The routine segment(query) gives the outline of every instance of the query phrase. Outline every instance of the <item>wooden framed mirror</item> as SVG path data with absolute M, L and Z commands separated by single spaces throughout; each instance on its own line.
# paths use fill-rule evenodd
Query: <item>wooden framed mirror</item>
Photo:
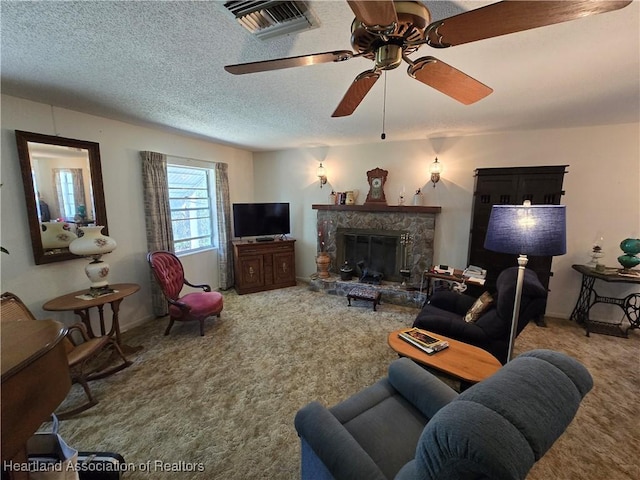
M 15 130 L 16 138 L 25 195 L 28 219 L 35 264 L 43 264 L 79 258 L 69 251 L 68 244 L 77 237 L 78 229 L 83 226 L 96 225 L 104 226 L 102 232 L 108 236 L 107 218 L 102 179 L 99 143 Z

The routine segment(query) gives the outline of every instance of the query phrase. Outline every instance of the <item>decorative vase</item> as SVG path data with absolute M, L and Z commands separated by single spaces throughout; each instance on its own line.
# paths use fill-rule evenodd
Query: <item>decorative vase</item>
M 330 256 L 325 252 L 320 252 L 316 258 L 317 269 L 319 278 L 329 278 L 329 268 L 331 261 Z
M 640 264 L 640 258 L 636 256 L 640 251 L 640 239 L 627 238 L 620 243 L 620 248 L 625 254 L 618 257 L 618 262 L 622 265 L 624 269 L 628 270 Z
M 621 242 L 620 247 L 625 254 L 636 255 L 640 252 L 640 239 L 627 238 Z
M 423 198 L 424 198 L 423 194 L 418 191 L 418 193 L 414 194 L 413 199 L 413 205 L 416 206 L 422 206 L 423 204 Z
M 117 245 L 114 239 L 102 234 L 103 226 L 90 226 L 88 227 L 81 227 L 80 230 L 83 234 L 75 240 L 69 245 L 69 249 L 73 254 L 93 258 L 93 261 L 85 267 L 85 272 L 91 283 L 90 294 L 99 294 L 106 291 L 108 284 L 107 278 L 109 273 L 109 264 L 101 260 L 102 255 L 114 251 Z
M 77 235 L 70 231 L 70 227 L 67 223 L 61 222 L 43 222 L 41 225 L 42 232 L 41 233 L 42 245 L 45 250 L 69 247 L 70 243 L 76 239 L 77 239 Z

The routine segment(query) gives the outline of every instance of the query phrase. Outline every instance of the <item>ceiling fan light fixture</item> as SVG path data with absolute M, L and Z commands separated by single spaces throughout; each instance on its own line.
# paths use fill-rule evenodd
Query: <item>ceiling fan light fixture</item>
M 327 52 L 226 66 L 226 70 L 233 74 L 252 73 L 322 63 L 327 63 L 362 57 L 376 62 L 374 68 L 359 75 L 349 88 L 331 117 L 344 117 L 352 114 L 378 79 L 380 72 L 396 68 L 405 60 L 409 65 L 407 72 L 414 79 L 465 105 L 470 105 L 483 99 L 493 92 L 492 88 L 442 61 L 430 56 L 413 61 L 407 57 L 424 45 L 439 48 L 454 46 L 578 19 L 587 16 L 619 9 L 631 4 L 631 0 L 596 1 L 590 0 L 562 1 L 500 1 L 443 19 L 431 22 L 431 14 L 423 1 L 381 0 L 346 0 L 356 17 L 351 24 L 351 44 L 354 51 Z M 302 1 L 271 1 L 244 0 L 225 3 L 226 8 L 231 4 L 241 9 L 248 4 L 252 7 L 256 4 L 279 6 L 283 4 L 306 4 Z M 268 15 L 267 23 L 271 22 L 273 15 Z
M 397 68 L 402 62 L 403 54 L 401 45 L 389 44 L 380 46 L 376 51 L 375 58 L 376 69 L 389 70 Z

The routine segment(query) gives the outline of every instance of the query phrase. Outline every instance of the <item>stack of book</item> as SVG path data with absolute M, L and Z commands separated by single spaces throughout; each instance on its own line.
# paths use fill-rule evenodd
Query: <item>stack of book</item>
M 476 266 L 470 265 L 463 272 L 463 277 L 468 280 L 472 283 L 476 283 L 482 285 L 484 285 L 486 277 L 487 272 L 486 270 Z
M 403 331 L 398 334 L 400 338 L 430 355 L 445 349 L 449 346 L 448 342 L 438 339 L 428 332 L 414 327 Z
M 640 279 L 640 271 L 627 269 L 618 269 L 618 275 L 633 278 Z

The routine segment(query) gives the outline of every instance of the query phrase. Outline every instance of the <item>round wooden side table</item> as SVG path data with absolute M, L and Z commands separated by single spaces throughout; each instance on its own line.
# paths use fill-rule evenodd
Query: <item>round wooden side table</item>
M 109 285 L 114 291 L 108 294 L 99 296 L 94 298 L 88 295 L 89 289 L 82 290 L 67 294 L 53 299 L 47 302 L 43 305 L 43 309 L 49 311 L 72 311 L 79 316 L 87 328 L 90 337 L 96 337 L 91 324 L 90 309 L 94 307 L 98 309 L 100 324 L 100 334 L 103 335 L 115 336 L 116 341 L 125 353 L 131 353 L 139 350 L 143 347 L 130 347 L 122 344 L 119 320 L 119 311 L 120 305 L 123 299 L 135 293 L 140 289 L 139 285 L 131 283 Z M 107 333 L 105 322 L 104 307 L 108 303 L 111 307 L 112 313 L 110 329 Z

